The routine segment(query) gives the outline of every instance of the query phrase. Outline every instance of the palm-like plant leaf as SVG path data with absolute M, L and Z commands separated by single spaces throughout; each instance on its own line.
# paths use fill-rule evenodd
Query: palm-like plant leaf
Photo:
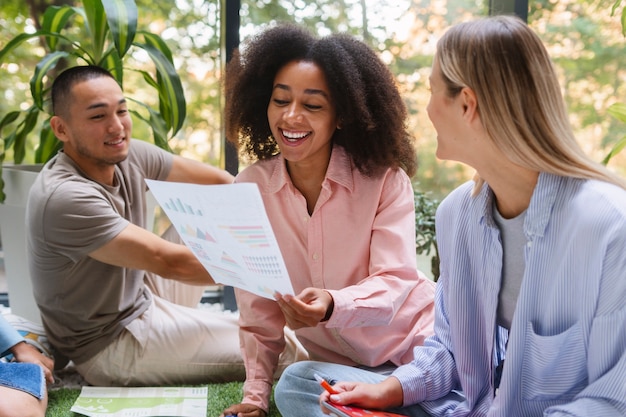
M 24 33 L 20 34 L 15 37 L 8 42 L 5 47 L 0 50 L 0 62 L 3 62 L 6 56 L 13 50 L 23 42 L 31 38 L 36 37 L 41 35 L 37 32 L 32 34 Z
M 44 84 L 43 79 L 51 68 L 54 68 L 59 60 L 68 56 L 68 52 L 57 51 L 47 55 L 36 65 L 34 74 L 30 81 L 31 94 L 34 100 L 35 104 L 40 110 L 44 111 Z
M 143 115 L 136 111 L 131 112 L 138 118 L 149 124 L 152 128 L 153 134 L 153 138 L 156 145 L 171 152 L 172 151 L 170 147 L 167 138 L 168 128 L 161 114 L 155 111 L 148 106 L 143 103 L 135 101 L 135 102 L 143 107 L 148 111 L 149 117 L 147 120 Z
M 44 123 L 40 135 L 40 140 L 39 145 L 35 153 L 35 163 L 46 163 L 50 155 L 55 155 L 62 147 L 63 143 L 56 138 L 50 126 L 50 117 Z
M 94 59 L 96 66 L 100 63 L 104 54 L 105 43 L 108 31 L 107 19 L 103 5 L 101 0 L 84 0 L 83 3 L 84 9 L 84 13 L 86 20 L 86 28 L 90 36 L 92 44 L 92 51 L 91 55 Z
M 623 122 L 626 123 L 626 104 L 622 103 L 615 103 L 608 108 L 608 112 L 610 115 Z
M 40 111 L 37 106 L 31 106 L 27 111 L 23 122 L 19 125 L 17 130 L 15 133 L 15 137 L 13 146 L 14 154 L 14 160 L 16 164 L 20 164 L 24 160 L 26 147 L 27 136 L 36 126 Z
M 626 146 L 626 135 L 616 142 L 616 143 L 611 150 L 605 157 L 602 162 L 602 164 L 606 165 L 612 158 L 623 150 Z
M 113 38 L 115 45 L 120 57 L 124 57 L 134 40 L 137 29 L 138 11 L 134 0 L 109 0 L 102 2 L 105 10 L 108 22 Z
M 5 126 L 9 125 L 18 119 L 21 113 L 22 112 L 16 111 L 12 111 L 5 115 L 0 121 L 0 135 L 3 130 Z M 14 134 L 6 138 L 0 137 L 0 139 L 2 142 L 2 147 L 0 147 L 0 167 L 5 158 L 5 153 L 7 149 L 11 148 L 15 138 Z M 0 192 L 2 191 L 2 187 L 0 185 Z
M 70 18 L 78 12 L 75 8 L 68 6 L 49 6 L 44 13 L 42 23 L 42 30 L 52 33 L 60 33 L 65 27 Z M 45 36 L 46 42 L 50 50 L 55 50 L 59 42 L 59 38 L 54 36 Z
M 102 63 L 102 66 L 109 70 L 114 77 L 123 89 L 123 63 L 116 49 L 111 49 L 105 56 Z
M 620 121 L 626 123 L 626 104 L 622 103 L 615 103 L 608 108 L 608 113 L 615 118 Z M 626 146 L 626 135 L 619 140 L 615 144 L 608 154 L 605 157 L 602 162 L 605 166 L 614 156 L 623 150 Z
M 177 73 L 172 61 L 167 58 L 167 54 L 171 55 L 164 42 L 159 43 L 149 42 L 150 36 L 147 44 L 134 43 L 134 45 L 145 50 L 150 56 L 155 65 L 157 72 L 157 82 L 159 94 L 159 98 L 160 110 L 168 128 L 172 130 L 172 135 L 175 135 L 181 128 L 186 116 L 186 102 L 180 78 Z M 166 48 L 164 53 L 162 47 Z
M 621 17 L 622 32 L 623 36 L 626 36 L 626 8 L 625 6 L 622 10 Z M 611 11 L 611 16 L 613 16 L 621 4 L 621 0 L 616 0 L 613 5 Z

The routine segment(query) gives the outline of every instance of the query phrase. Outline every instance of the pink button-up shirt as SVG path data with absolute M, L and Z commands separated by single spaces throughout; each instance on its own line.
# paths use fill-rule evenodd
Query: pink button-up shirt
M 325 288 L 334 298 L 334 310 L 329 320 L 314 327 L 300 329 L 295 332 L 312 359 L 351 365 L 378 366 L 390 361 L 397 365 L 413 360 L 412 346 L 423 344 L 424 339 L 433 333 L 434 309 L 434 283 L 416 268 L 414 199 L 411 181 L 401 169 L 390 169 L 376 177 L 364 177 L 354 166 L 342 147 L 334 146 L 322 189 L 312 215 L 308 214 L 305 198 L 293 185 L 281 155 L 253 164 L 238 175 L 235 182 L 254 182 L 258 185 L 296 294 L 308 287 Z M 240 317 L 242 350 L 247 372 L 243 402 L 253 404 L 267 410 L 274 374 L 279 356 L 284 347 L 284 317 L 276 302 L 236 289 Z

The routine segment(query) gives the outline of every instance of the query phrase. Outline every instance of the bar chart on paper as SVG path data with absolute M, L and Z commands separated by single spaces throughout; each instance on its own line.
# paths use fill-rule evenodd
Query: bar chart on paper
M 262 226 L 254 225 L 244 225 L 240 226 L 221 226 L 231 237 L 243 245 L 253 248 L 269 248 L 271 245 L 265 232 Z
M 217 282 L 246 290 L 267 298 L 273 298 L 273 293 L 293 294 L 293 289 L 279 248 L 264 207 L 257 185 L 248 183 L 221 185 L 202 185 L 145 180 L 152 193 L 184 241 Z
M 174 212 L 187 214 L 191 215 L 202 216 L 202 211 L 198 209 L 194 209 L 193 207 L 188 204 L 184 203 L 179 197 L 175 199 L 171 198 L 169 200 L 163 203 L 163 208 Z

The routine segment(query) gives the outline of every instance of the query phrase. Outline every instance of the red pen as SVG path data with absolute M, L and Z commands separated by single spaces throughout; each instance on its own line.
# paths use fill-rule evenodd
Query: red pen
M 331 394 L 338 394 L 338 392 L 334 390 L 330 384 L 323 378 L 317 374 L 313 374 L 316 380 L 325 390 Z

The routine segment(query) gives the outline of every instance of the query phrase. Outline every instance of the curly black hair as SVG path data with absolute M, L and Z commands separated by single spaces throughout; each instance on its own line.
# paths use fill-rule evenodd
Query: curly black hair
M 334 132 L 333 142 L 345 148 L 360 172 L 370 176 L 384 168 L 401 167 L 411 177 L 417 169 L 417 159 L 412 136 L 407 129 L 406 123 L 407 111 L 391 72 L 372 49 L 358 39 L 346 34 L 332 34 L 326 37 L 318 38 L 305 29 L 296 25 L 283 23 L 267 29 L 250 39 L 235 51 L 226 68 L 224 85 L 226 102 L 225 115 L 227 138 L 246 156 L 262 160 L 269 158 L 279 153 L 278 145 L 272 135 L 267 117 L 267 108 L 271 97 L 275 75 L 285 65 L 294 61 L 306 61 L 315 63 L 324 72 L 341 127 Z

